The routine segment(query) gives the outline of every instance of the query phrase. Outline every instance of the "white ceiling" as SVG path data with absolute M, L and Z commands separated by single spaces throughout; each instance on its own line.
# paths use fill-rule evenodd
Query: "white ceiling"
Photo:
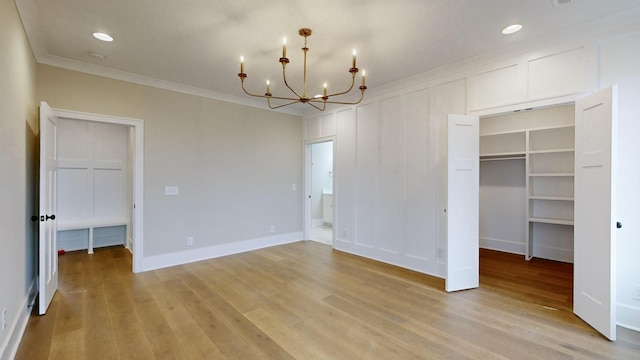
M 559 32 L 592 20 L 640 6 L 640 0 L 571 0 L 568 5 L 555 6 L 552 0 L 326 0 L 319 1 L 271 0 L 15 0 L 38 62 L 102 74 L 116 74 L 116 78 L 142 77 L 166 81 L 165 85 L 187 86 L 231 98 L 244 97 L 238 77 L 240 55 L 245 56 L 246 87 L 258 93 L 264 92 L 266 78 L 270 80 L 273 95 L 284 95 L 280 63 L 282 37 L 287 36 L 290 84 L 300 85 L 303 39 L 297 34 L 299 28 L 308 27 L 314 31 L 308 42 L 308 72 L 309 95 L 321 92 L 323 83 L 328 81 L 330 92 L 348 86 L 352 49 L 357 49 L 358 68 L 367 70 L 367 85 L 371 89 L 454 62 Z M 511 23 L 521 23 L 525 29 L 507 37 L 499 32 Z M 93 39 L 91 34 L 97 31 L 108 33 L 116 39 L 110 44 Z M 90 53 L 100 53 L 104 60 L 95 60 Z

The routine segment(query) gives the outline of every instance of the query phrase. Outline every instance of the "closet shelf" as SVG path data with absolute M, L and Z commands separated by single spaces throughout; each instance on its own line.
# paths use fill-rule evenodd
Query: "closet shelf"
M 530 155 L 531 154 L 541 154 L 558 153 L 573 152 L 576 150 L 573 148 L 560 148 L 556 149 L 552 149 L 536 150 L 529 150 Z
M 575 221 L 571 220 L 554 219 L 550 218 L 529 218 L 529 222 L 538 223 L 556 224 L 559 225 L 568 225 L 573 226 Z
M 559 201 L 574 201 L 574 197 L 562 196 L 549 196 L 533 195 L 528 197 L 531 200 L 540 200 Z
M 526 156 L 524 152 L 506 152 L 502 153 L 493 153 L 481 154 L 480 157 L 480 161 L 506 160 L 521 159 L 526 159 Z
M 574 173 L 530 173 L 529 176 L 532 177 L 573 177 L 574 175 Z

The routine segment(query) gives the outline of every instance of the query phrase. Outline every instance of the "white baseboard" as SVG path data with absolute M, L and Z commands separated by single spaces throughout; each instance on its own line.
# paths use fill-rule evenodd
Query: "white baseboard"
M 499 239 L 484 237 L 480 237 L 479 240 L 480 247 L 482 248 L 499 251 L 516 254 L 524 255 L 525 251 L 525 244 L 519 242 L 507 240 Z
M 334 249 L 349 253 L 396 266 L 429 275 L 442 278 L 443 277 L 439 272 L 439 266 L 435 263 L 437 259 L 428 259 L 395 252 L 360 244 L 353 243 L 340 238 L 337 238 L 334 244 Z
M 558 261 L 562 262 L 573 263 L 573 250 L 571 250 L 556 248 L 540 246 L 533 246 L 533 256 L 539 258 Z
M 31 283 L 27 296 L 21 305 L 20 309 L 22 309 L 11 325 L 7 329 L 9 334 L 6 338 L 6 341 L 0 349 L 0 359 L 5 360 L 14 359 L 17 353 L 21 341 L 29 321 L 32 309 L 29 305 L 34 303 L 37 293 L 37 287 L 38 281 L 37 277 Z
M 303 240 L 303 232 L 293 232 L 295 233 L 282 234 L 266 237 L 253 239 L 237 242 L 223 244 L 179 252 L 146 257 L 142 258 L 142 271 L 147 271 L 189 263 L 204 260 L 255 250 L 263 248 L 291 243 Z
M 85 239 L 71 239 L 67 240 L 59 240 L 58 243 L 58 250 L 63 250 L 67 252 L 71 251 L 82 250 L 86 250 L 88 247 L 88 241 Z
M 640 332 L 640 308 L 636 308 L 624 305 L 618 304 L 616 309 L 617 313 L 616 315 L 617 321 L 617 325 L 624 327 L 628 329 Z
M 481 248 L 499 251 L 516 254 L 525 255 L 525 244 L 508 240 L 480 237 L 479 242 Z M 564 262 L 573 263 L 573 249 L 564 249 L 545 246 L 541 246 L 534 244 L 532 256 L 539 258 Z

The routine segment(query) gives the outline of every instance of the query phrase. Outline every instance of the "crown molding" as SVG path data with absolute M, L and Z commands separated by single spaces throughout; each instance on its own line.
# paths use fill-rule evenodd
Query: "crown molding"
M 144 76 L 132 73 L 60 57 L 49 55 L 45 55 L 37 59 L 38 63 L 99 76 L 132 83 L 202 97 L 266 110 L 270 110 L 266 103 L 243 97 L 231 95 L 177 83 Z M 302 110 L 295 108 L 283 108 L 276 111 L 293 115 L 302 116 Z

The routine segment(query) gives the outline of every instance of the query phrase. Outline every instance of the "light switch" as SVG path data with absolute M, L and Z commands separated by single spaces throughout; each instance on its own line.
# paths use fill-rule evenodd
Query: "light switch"
M 179 187 L 177 186 L 165 186 L 165 195 L 170 196 L 175 196 L 179 194 Z

